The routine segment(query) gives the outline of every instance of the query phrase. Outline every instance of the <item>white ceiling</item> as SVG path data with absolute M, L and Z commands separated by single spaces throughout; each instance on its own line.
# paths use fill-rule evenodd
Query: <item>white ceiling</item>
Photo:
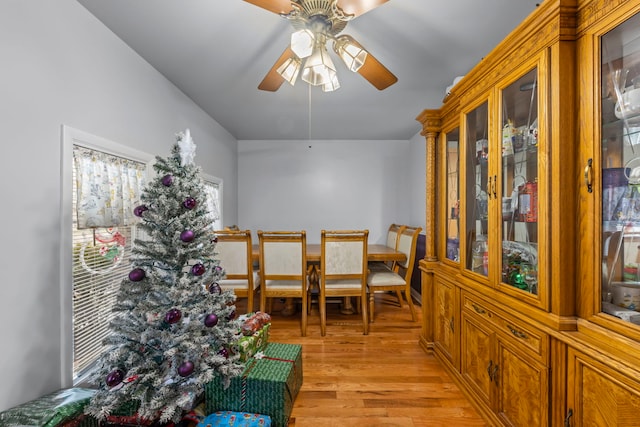
M 343 32 L 352 36 L 398 77 L 399 82 L 380 92 L 357 73 L 352 73 L 334 56 L 341 88 L 333 93 L 326 93 L 299 80 L 294 87 L 285 82 L 277 92 L 259 91 L 257 86 L 288 44 L 292 27 L 286 19 L 242 0 L 77 0 L 133 49 L 239 140 L 340 139 L 371 140 L 408 140 L 422 129 L 415 118 L 424 108 L 439 108 L 447 88 L 456 76 L 465 74 L 537 7 L 535 0 L 392 0 L 352 20 Z

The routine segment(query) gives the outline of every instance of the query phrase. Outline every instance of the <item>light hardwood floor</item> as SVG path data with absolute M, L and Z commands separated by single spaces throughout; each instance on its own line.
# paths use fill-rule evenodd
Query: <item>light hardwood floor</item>
M 334 427 L 338 426 L 361 427 L 393 426 L 404 427 L 450 427 L 487 426 L 435 358 L 425 353 L 418 345 L 420 322 L 412 322 L 407 304 L 400 310 L 391 294 L 376 294 L 375 322 L 371 324 L 369 336 L 362 335 L 361 315 L 340 315 L 338 304 L 327 304 L 327 333 L 325 337 L 320 336 L 319 314 L 316 306 L 309 317 L 307 337 L 300 337 L 299 314 L 284 317 L 280 312 L 283 306 L 281 302 L 274 300 L 270 341 L 301 344 L 303 351 L 303 385 L 294 405 L 289 427 Z M 243 302 L 239 300 L 236 307 L 242 312 Z

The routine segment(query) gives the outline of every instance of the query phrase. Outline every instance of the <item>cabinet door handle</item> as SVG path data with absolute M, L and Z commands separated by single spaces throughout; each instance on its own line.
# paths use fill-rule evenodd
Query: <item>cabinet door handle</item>
M 570 419 L 572 418 L 573 412 L 571 408 L 569 408 L 567 414 L 567 415 L 564 421 L 564 427 L 571 427 Z
M 485 310 L 475 304 L 472 304 L 472 306 L 477 313 L 480 314 L 485 314 L 486 312 Z
M 497 189 L 496 191 L 497 183 L 497 175 L 494 175 L 493 188 L 493 193 L 494 199 L 497 199 Z
M 496 385 L 498 384 L 498 380 L 497 375 L 499 367 L 497 364 L 495 364 L 493 370 L 492 374 L 491 376 Z
M 454 320 L 453 316 L 450 320 L 449 325 L 451 331 L 454 332 Z
M 517 337 L 523 339 L 524 339 L 528 338 L 527 334 L 524 333 L 519 330 L 515 329 L 513 326 L 509 325 L 507 325 L 507 326 L 512 334 Z
M 587 165 L 584 170 L 584 173 L 585 183 L 587 187 L 587 191 L 592 194 L 593 188 L 592 183 L 593 185 L 592 166 L 592 158 L 588 159 Z
M 492 372 L 493 363 L 491 359 L 487 367 L 487 373 L 489 377 L 491 383 L 493 381 Z

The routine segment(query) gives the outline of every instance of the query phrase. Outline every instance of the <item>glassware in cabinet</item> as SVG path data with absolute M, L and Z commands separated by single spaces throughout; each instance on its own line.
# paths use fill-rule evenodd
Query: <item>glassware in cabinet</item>
M 446 246 L 446 258 L 453 261 L 458 262 L 460 258 L 459 239 L 459 219 L 460 215 L 459 208 L 460 204 L 459 193 L 459 128 L 455 129 L 445 134 L 446 146 L 446 204 L 447 208 L 446 213 L 447 217 L 446 226 L 447 239 Z
M 489 187 L 489 171 L 488 167 L 489 155 L 488 124 L 488 102 L 485 102 L 478 107 L 466 114 L 465 126 L 466 150 L 465 180 L 466 178 L 465 216 L 466 268 L 487 277 L 489 268 L 488 243 L 488 206 L 489 196 L 487 192 Z
M 502 252 L 501 282 L 530 293 L 538 295 L 537 273 L 538 269 L 538 106 L 538 68 L 533 68 L 501 91 L 501 218 L 501 238 Z
M 628 322 L 640 324 L 640 14 L 637 14 L 601 37 L 601 175 L 602 183 L 602 280 L 601 289 L 602 311 Z

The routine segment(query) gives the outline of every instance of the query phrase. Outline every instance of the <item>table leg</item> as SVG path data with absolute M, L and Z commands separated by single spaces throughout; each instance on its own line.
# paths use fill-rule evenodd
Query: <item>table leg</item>
M 354 314 L 355 312 L 352 304 L 351 297 L 344 297 L 344 300 L 343 305 L 341 309 L 341 313 L 346 315 L 350 314 Z

